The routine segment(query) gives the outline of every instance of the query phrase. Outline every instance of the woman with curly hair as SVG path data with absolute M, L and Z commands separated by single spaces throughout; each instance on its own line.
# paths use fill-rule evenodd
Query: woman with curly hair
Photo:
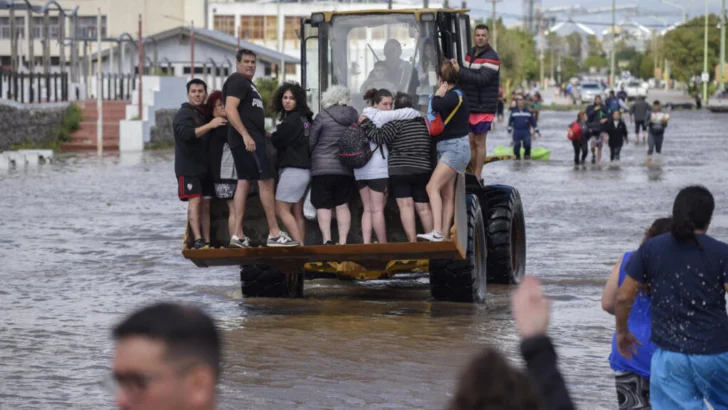
M 280 123 L 271 137 L 271 141 L 278 151 L 276 167 L 279 171 L 279 180 L 276 193 L 276 213 L 292 236 L 295 241 L 304 244 L 305 236 L 305 219 L 303 213 L 304 196 L 311 178 L 310 170 L 311 166 L 311 160 L 308 149 L 309 137 L 313 114 L 307 105 L 305 91 L 299 84 L 288 82 L 280 86 L 275 92 L 272 103 L 273 110 L 280 116 Z

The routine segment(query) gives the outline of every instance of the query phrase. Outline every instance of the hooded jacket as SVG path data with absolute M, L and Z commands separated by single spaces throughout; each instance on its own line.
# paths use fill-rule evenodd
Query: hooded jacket
M 271 141 L 277 150 L 277 169 L 281 169 L 290 167 L 294 168 L 309 169 L 311 165 L 311 160 L 308 147 L 310 130 L 311 126 L 310 119 L 304 117 L 300 112 L 296 111 L 286 115 L 271 136 Z
M 195 129 L 201 127 L 207 123 L 201 110 L 188 103 L 184 103 L 174 116 L 173 121 L 173 126 L 175 146 L 175 173 L 177 177 L 183 176 L 192 177 L 197 177 L 205 175 L 208 171 L 208 158 L 207 154 L 208 148 L 208 136 L 205 135 L 199 138 L 195 136 Z
M 477 54 L 475 48 L 469 51 L 459 71 L 460 82 L 460 86 L 467 98 L 471 113 L 495 114 L 498 108 L 500 65 L 499 57 L 495 50 L 489 45 Z
M 353 107 L 342 105 L 335 105 L 322 110 L 315 118 L 312 126 L 309 141 L 309 147 L 311 154 L 311 176 L 332 175 L 353 176 L 353 170 L 345 166 L 340 162 L 338 155 L 339 151 L 338 146 L 339 141 L 348 127 L 358 121 L 358 113 Z

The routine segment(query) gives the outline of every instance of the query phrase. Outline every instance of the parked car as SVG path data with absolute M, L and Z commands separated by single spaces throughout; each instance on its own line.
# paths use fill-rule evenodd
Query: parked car
M 647 83 L 636 79 L 632 79 L 627 81 L 622 81 L 617 84 L 617 90 L 625 89 L 628 97 L 628 101 L 634 100 L 640 97 L 647 97 L 648 87 Z
M 605 96 L 605 90 L 599 83 L 595 82 L 582 82 L 580 89 L 580 93 L 579 100 L 580 104 L 590 103 L 593 102 L 596 96 L 601 96 L 604 100 Z

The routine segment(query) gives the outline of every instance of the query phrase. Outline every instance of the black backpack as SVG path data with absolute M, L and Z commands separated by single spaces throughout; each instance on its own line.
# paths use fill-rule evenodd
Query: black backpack
M 355 169 L 363 168 L 370 160 L 374 152 L 380 148 L 380 145 L 372 152 L 367 135 L 361 127 L 356 122 L 348 126 L 339 140 L 338 145 L 338 154 L 341 164 L 347 167 Z M 324 108 L 324 110 L 329 116 L 341 125 L 347 125 L 340 122 Z M 382 155 L 384 159 L 383 151 Z

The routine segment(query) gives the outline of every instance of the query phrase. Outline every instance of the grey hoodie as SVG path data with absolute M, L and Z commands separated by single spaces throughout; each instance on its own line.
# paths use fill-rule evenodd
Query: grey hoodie
M 352 124 L 358 121 L 358 113 L 354 107 L 338 105 L 334 105 L 321 111 L 315 118 L 311 129 L 310 138 L 311 164 L 311 176 L 333 175 L 353 176 L 353 170 L 341 164 L 338 155 L 338 143 L 347 128 Z

